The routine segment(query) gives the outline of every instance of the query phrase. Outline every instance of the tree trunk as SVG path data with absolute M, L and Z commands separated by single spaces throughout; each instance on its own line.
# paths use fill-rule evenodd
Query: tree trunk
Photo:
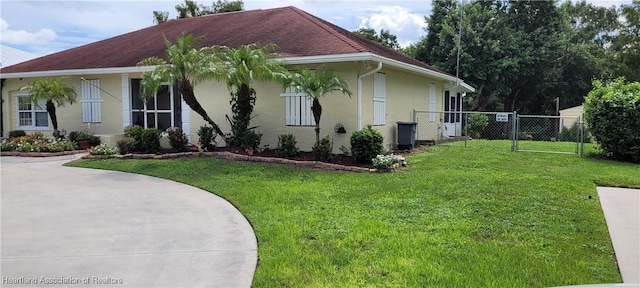
M 54 135 L 57 135 L 58 133 L 58 124 L 57 120 L 56 109 L 54 104 L 53 101 L 49 100 L 47 100 L 46 105 L 46 110 L 48 113 L 51 120 L 54 131 Z
M 238 106 L 238 116 L 240 120 L 246 122 L 248 127 L 252 111 L 252 104 L 251 96 L 252 92 L 250 87 L 245 84 L 241 84 L 237 92 L 237 101 L 236 105 Z
M 182 95 L 185 102 L 190 108 L 201 116 L 208 123 L 212 126 L 215 132 L 219 135 L 224 138 L 225 136 L 220 128 L 208 115 L 197 100 L 195 96 L 193 91 L 193 87 L 189 80 L 181 80 L 179 84 L 179 89 Z
M 320 135 L 320 122 L 322 111 L 322 106 L 321 106 L 318 98 L 313 98 L 313 103 L 311 108 L 314 118 L 316 125 L 315 131 L 316 137 L 316 143 L 319 143 Z

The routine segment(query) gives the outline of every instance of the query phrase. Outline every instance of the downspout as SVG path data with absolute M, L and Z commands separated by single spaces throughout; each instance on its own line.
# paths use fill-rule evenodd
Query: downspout
M 362 129 L 362 80 L 363 78 L 371 75 L 381 70 L 382 66 L 382 62 L 378 62 L 378 66 L 374 69 L 362 75 L 358 76 L 357 85 L 357 129 L 358 131 Z
M 4 107 L 3 102 L 4 104 L 4 98 L 0 99 L 0 137 L 3 137 L 4 135 L 4 110 L 3 112 Z M 2 89 L 4 85 L 4 83 L 6 79 L 0 79 L 0 97 L 2 94 Z

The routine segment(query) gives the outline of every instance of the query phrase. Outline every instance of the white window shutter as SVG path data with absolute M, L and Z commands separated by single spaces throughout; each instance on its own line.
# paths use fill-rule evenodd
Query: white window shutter
M 374 118 L 373 125 L 385 125 L 386 111 L 386 75 L 382 73 L 376 73 L 374 76 L 374 94 L 373 98 Z
M 315 123 L 311 109 L 313 99 L 305 93 L 299 92 L 292 88 L 287 88 L 281 95 L 285 101 L 285 124 L 289 126 L 313 126 Z
M 436 85 L 434 84 L 430 84 L 429 91 L 429 121 L 432 122 L 436 121 L 437 112 L 436 103 Z
M 83 80 L 81 83 L 81 94 L 82 114 L 82 121 L 85 123 L 97 123 L 102 122 L 101 104 L 103 100 L 101 98 L 100 83 L 100 79 L 92 79 L 88 80 Z

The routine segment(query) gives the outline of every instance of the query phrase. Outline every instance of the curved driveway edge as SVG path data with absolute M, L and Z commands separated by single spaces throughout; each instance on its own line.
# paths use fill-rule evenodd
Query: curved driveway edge
M 180 183 L 147 176 L 111 171 L 66 167 L 61 164 L 78 157 L 72 155 L 48 158 L 1 157 L 1 264 L 0 287 L 96 287 L 250 287 L 257 264 L 257 241 L 251 225 L 237 209 L 225 200 L 209 192 Z
M 597 191 L 604 214 L 620 271 L 624 283 L 633 283 L 640 284 L 640 190 L 636 189 L 615 188 L 607 187 L 597 187 Z

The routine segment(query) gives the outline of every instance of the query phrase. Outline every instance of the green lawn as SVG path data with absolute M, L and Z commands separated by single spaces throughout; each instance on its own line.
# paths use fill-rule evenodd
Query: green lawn
M 640 165 L 584 158 L 573 155 L 510 152 L 510 142 L 474 140 L 465 149 L 461 143 L 430 147 L 427 152 L 407 158 L 411 168 L 392 174 L 359 174 L 326 172 L 244 162 L 228 162 L 211 159 L 143 160 L 85 160 L 68 165 L 134 172 L 171 179 L 199 187 L 221 196 L 233 203 L 252 223 L 258 239 L 259 264 L 254 281 L 255 287 L 339 287 L 368 286 L 427 287 L 538 287 L 577 284 L 621 282 L 594 183 L 617 186 L 640 187 Z

